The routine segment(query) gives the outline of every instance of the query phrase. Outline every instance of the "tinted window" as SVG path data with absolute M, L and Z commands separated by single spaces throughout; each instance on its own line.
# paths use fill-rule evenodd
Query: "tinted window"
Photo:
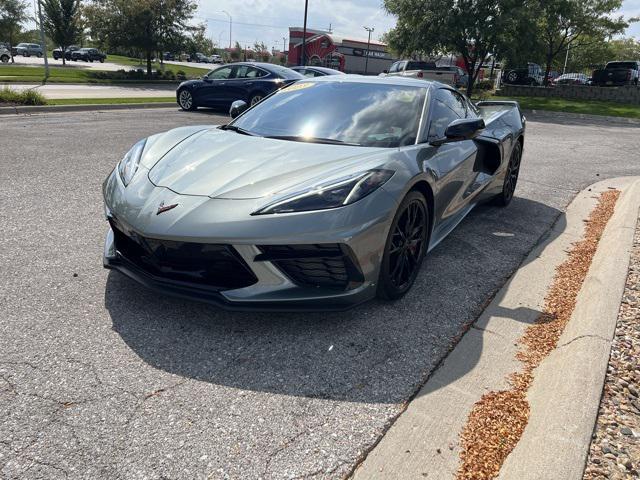
M 253 66 L 242 65 L 237 68 L 235 78 L 256 78 L 267 75 L 265 72 Z
M 637 63 L 635 62 L 611 62 L 606 65 L 605 69 L 637 69 Z
M 393 63 L 389 70 L 389 73 L 397 72 L 398 70 L 399 62 L 394 62 L 396 63 Z
M 223 67 L 209 73 L 208 76 L 209 79 L 229 79 L 232 71 L 232 67 Z
M 451 91 L 447 89 L 439 89 L 436 94 L 432 104 L 431 121 L 428 136 L 430 140 L 444 138 L 446 129 L 449 124 L 455 120 L 466 117 L 466 107 L 464 103 L 464 99 Z
M 234 125 L 260 136 L 281 136 L 305 139 L 327 139 L 365 146 L 378 147 L 396 147 L 415 143 L 417 131 L 425 97 L 425 89 L 420 87 L 349 82 L 307 82 L 295 83 L 266 99 L 233 122 Z
M 436 67 L 434 63 L 425 62 L 419 61 L 409 61 L 406 70 L 424 70 L 435 69 Z

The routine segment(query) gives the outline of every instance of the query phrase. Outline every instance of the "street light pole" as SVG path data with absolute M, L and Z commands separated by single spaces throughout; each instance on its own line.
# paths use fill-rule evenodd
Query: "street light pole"
M 283 54 L 286 50 L 287 52 L 286 43 L 287 38 L 286 37 L 282 37 L 283 43 Z
M 39 25 L 41 41 L 43 51 L 43 55 L 45 68 L 45 79 L 49 79 L 49 68 L 46 43 L 44 30 L 42 13 L 40 0 L 38 0 L 38 9 Z
M 302 57 L 301 55 L 302 62 L 302 66 L 306 66 L 306 40 L 307 20 L 308 4 L 308 0 L 305 0 L 304 19 L 303 31 L 302 52 Z
M 366 75 L 368 71 L 368 60 L 369 56 L 370 48 L 371 33 L 374 31 L 374 27 L 370 27 L 364 26 L 363 28 L 368 31 L 368 38 L 366 55 L 365 62 L 365 70 L 364 74 Z
M 232 46 L 232 16 L 226 10 L 222 10 L 222 13 L 225 13 L 229 18 L 229 47 L 231 50 Z

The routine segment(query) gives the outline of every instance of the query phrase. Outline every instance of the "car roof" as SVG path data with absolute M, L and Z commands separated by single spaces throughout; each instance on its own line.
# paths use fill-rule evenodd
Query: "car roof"
M 302 69 L 317 70 L 317 71 L 326 73 L 331 74 L 345 74 L 343 73 L 338 70 L 326 67 L 306 65 L 307 66 L 299 66 L 289 67 L 293 70 L 297 71 Z
M 429 89 L 438 88 L 447 88 L 451 89 L 451 87 L 443 83 L 432 81 L 399 76 L 367 76 L 350 74 L 344 75 L 330 75 L 305 79 L 304 81 L 321 82 L 341 82 L 360 83 L 381 84 L 403 86 L 409 86 L 420 87 Z

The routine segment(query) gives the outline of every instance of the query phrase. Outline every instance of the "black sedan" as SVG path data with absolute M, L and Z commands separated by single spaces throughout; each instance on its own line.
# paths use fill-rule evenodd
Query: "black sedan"
M 66 48 L 64 52 L 64 56 L 66 60 L 71 60 L 72 51 L 73 52 L 78 50 L 81 48 L 78 46 L 73 45 L 66 47 Z M 52 55 L 55 60 L 59 60 L 62 59 L 63 54 L 62 47 L 61 49 L 60 47 L 53 50 Z
M 101 63 L 105 62 L 107 55 L 94 48 L 82 48 L 72 52 L 71 55 L 71 60 L 75 61 L 82 60 L 88 62 L 98 61 Z
M 296 71 L 305 77 L 309 78 L 322 76 L 333 75 L 344 75 L 344 72 L 337 70 L 325 67 L 313 66 L 296 66 L 290 68 L 295 71 Z
M 234 101 L 241 100 L 252 106 L 274 91 L 301 79 L 305 77 L 288 68 L 268 63 L 248 62 L 240 62 L 219 67 L 211 71 L 200 79 L 186 81 L 180 84 L 176 92 L 178 105 L 184 110 L 194 110 L 198 107 L 229 108 Z

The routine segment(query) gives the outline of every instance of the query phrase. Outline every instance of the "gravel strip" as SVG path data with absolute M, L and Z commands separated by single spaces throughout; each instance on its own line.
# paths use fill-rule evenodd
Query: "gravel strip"
M 528 421 L 530 409 L 526 396 L 533 379 L 534 370 L 555 348 L 560 337 L 573 312 L 579 292 L 586 277 L 600 239 L 608 221 L 612 215 L 620 192 L 615 189 L 601 194 L 597 205 L 586 222 L 584 237 L 572 247 L 566 260 L 557 267 L 554 280 L 546 295 L 543 311 L 535 323 L 528 327 L 518 343 L 520 348 L 516 356 L 522 363 L 522 370 L 512 373 L 509 379 L 512 388 L 505 390 L 488 392 L 475 404 L 461 433 L 461 464 L 457 474 L 458 479 L 490 479 L 497 476 L 504 461 L 519 441 Z
M 640 221 L 636 229 L 626 285 L 620 309 L 599 411 L 584 475 L 584 480 L 605 479 L 640 479 L 640 324 Z

